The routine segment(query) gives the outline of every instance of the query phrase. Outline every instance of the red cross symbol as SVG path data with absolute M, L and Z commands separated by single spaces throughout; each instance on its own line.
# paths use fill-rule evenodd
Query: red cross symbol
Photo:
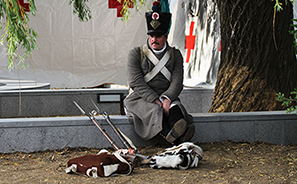
M 193 34 L 194 23 L 196 22 L 192 21 L 190 27 L 190 32 L 188 36 L 186 36 L 185 41 L 185 49 L 187 49 L 186 63 L 188 63 L 191 55 L 191 50 L 194 49 L 195 45 L 195 40 L 196 36 L 194 35 Z
M 24 10 L 26 12 L 30 12 L 29 3 L 25 3 L 24 0 L 18 0 L 18 1 L 20 5 Z
M 108 8 L 116 8 L 117 10 L 117 17 L 122 17 L 123 15 L 121 13 L 123 6 L 123 0 L 108 0 Z M 134 5 L 133 0 L 129 0 L 129 2 L 127 3 L 129 3 L 128 7 L 131 8 L 133 8 Z

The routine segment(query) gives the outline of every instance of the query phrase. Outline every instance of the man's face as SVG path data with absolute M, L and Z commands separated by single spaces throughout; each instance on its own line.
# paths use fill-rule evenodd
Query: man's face
M 160 50 L 164 47 L 165 43 L 167 40 L 167 36 L 165 35 L 149 35 L 149 43 L 152 49 L 156 50 Z

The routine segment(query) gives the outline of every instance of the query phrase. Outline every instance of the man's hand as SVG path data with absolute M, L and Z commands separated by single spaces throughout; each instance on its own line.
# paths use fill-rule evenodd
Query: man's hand
M 153 102 L 155 103 L 161 107 L 163 106 L 161 105 L 163 105 L 159 99 L 157 99 Z
M 166 98 L 163 102 L 163 106 L 162 104 L 163 110 L 166 116 L 170 115 L 169 114 L 170 105 L 170 101 L 167 99 Z
M 170 105 L 170 101 L 168 99 L 164 99 L 163 104 L 162 103 L 159 99 L 157 99 L 153 102 L 155 103 L 159 105 L 159 106 L 163 108 L 163 111 L 166 116 L 170 115 L 169 114 Z

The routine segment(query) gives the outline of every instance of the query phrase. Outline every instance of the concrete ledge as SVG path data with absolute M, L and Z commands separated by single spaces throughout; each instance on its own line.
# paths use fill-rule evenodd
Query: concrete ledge
M 96 126 L 84 115 L 79 117 L 65 117 L 43 118 L 20 118 L 0 119 L 0 153 L 23 152 L 31 152 L 58 149 L 66 147 L 79 147 L 102 148 L 110 147 L 111 146 Z M 249 142 L 261 141 L 269 143 L 286 145 L 292 143 L 297 144 L 297 114 L 287 114 L 283 111 L 278 111 L 274 112 L 221 113 L 197 113 L 193 114 L 196 133 L 191 142 L 218 142 L 230 140 L 233 141 L 251 141 Z M 158 140 L 144 141 L 138 136 L 135 133 L 132 125 L 130 124 L 125 116 L 110 116 L 113 123 L 125 133 L 128 137 L 132 139 L 136 146 L 143 146 L 155 144 Z M 123 147 L 109 126 L 102 117 L 98 115 L 97 120 L 117 144 L 121 147 Z
M 90 111 L 95 108 L 91 102 L 92 99 L 96 104 L 97 100 L 98 94 L 120 94 L 124 98 L 128 93 L 128 89 L 117 89 L 103 88 L 101 89 L 71 89 L 61 90 L 63 89 L 55 90 L 25 90 L 20 92 L 19 90 L 5 91 L 0 91 L 0 118 L 10 118 L 33 117 L 42 117 L 65 116 L 76 116 L 81 115 L 80 112 L 73 103 L 74 100 L 87 111 Z M 187 88 L 182 91 L 180 98 L 185 107 L 189 113 L 202 113 L 207 112 L 210 107 L 213 94 L 213 88 L 200 87 L 202 88 Z M 97 104 L 101 110 L 104 110 L 113 115 L 119 115 L 124 114 L 123 111 L 122 102 L 102 103 L 101 102 Z M 21 112 L 19 110 L 20 98 L 21 100 Z
M 74 100 L 81 105 L 86 111 L 91 111 L 94 107 L 91 101 L 92 99 L 96 104 L 98 94 L 120 94 L 124 96 L 129 92 L 125 89 L 68 89 L 66 90 L 32 90 L 18 91 L 0 91 L 0 117 L 3 118 L 33 117 L 42 117 L 65 116 L 74 116 L 81 115 L 80 111 L 77 108 L 73 103 Z M 121 103 L 120 102 L 116 103 L 102 103 L 98 104 L 99 108 L 106 111 L 110 114 L 121 114 Z M 19 106 L 20 102 L 19 100 L 21 96 L 21 111 L 19 111 Z
M 50 83 L 38 83 L 33 80 L 18 80 L 4 79 L 0 79 L 0 91 L 17 90 L 22 89 L 20 90 L 25 90 L 42 89 L 50 89 Z
M 102 148 L 111 147 L 109 143 L 97 127 L 85 115 L 80 117 L 71 117 L 27 118 L 0 119 L 0 152 L 4 153 L 17 152 L 29 152 L 49 150 L 57 149 L 67 147 L 81 147 Z M 114 124 L 138 145 L 149 145 L 151 142 L 145 142 L 134 133 L 133 126 L 130 124 L 125 116 L 110 116 L 111 119 Z M 96 117 L 97 121 L 106 131 L 115 142 L 119 146 L 124 148 L 110 127 L 102 116 Z
M 230 140 L 238 142 L 241 141 L 247 141 L 251 142 L 260 141 L 269 143 L 287 145 L 292 143 L 297 144 L 297 138 L 296 134 L 297 130 L 297 114 L 287 114 L 283 111 L 268 111 L 266 112 L 251 112 L 229 113 L 213 113 L 197 114 L 193 114 L 196 128 L 196 134 L 193 141 L 206 142 L 218 142 Z

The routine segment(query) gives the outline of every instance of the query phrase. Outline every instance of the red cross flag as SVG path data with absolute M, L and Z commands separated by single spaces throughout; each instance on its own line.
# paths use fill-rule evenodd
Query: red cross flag
M 219 13 L 215 3 L 211 0 L 197 1 L 172 0 L 171 8 L 173 16 L 173 21 L 169 36 L 169 44 L 170 44 L 180 49 L 184 58 L 184 85 L 193 87 L 196 86 L 209 84 L 213 85 L 215 84 L 220 60 L 220 54 L 219 50 L 220 42 L 220 30 Z
M 189 35 L 188 34 L 185 38 L 185 48 L 187 51 L 186 59 L 186 63 L 189 63 L 190 58 L 191 54 L 191 50 L 193 50 L 195 46 L 195 40 L 196 36 L 194 35 L 193 34 L 194 27 L 195 23 L 196 22 L 192 21 L 190 26 Z
M 117 17 L 123 17 L 122 13 L 123 5 L 123 0 L 117 1 L 119 0 L 108 0 L 108 7 L 112 9 L 113 8 L 117 9 Z M 133 8 L 134 6 L 134 4 L 132 0 L 130 0 L 130 2 L 128 6 L 129 8 Z
M 19 3 L 24 10 L 25 12 L 29 12 L 30 11 L 29 6 L 29 2 L 26 0 L 18 0 Z

